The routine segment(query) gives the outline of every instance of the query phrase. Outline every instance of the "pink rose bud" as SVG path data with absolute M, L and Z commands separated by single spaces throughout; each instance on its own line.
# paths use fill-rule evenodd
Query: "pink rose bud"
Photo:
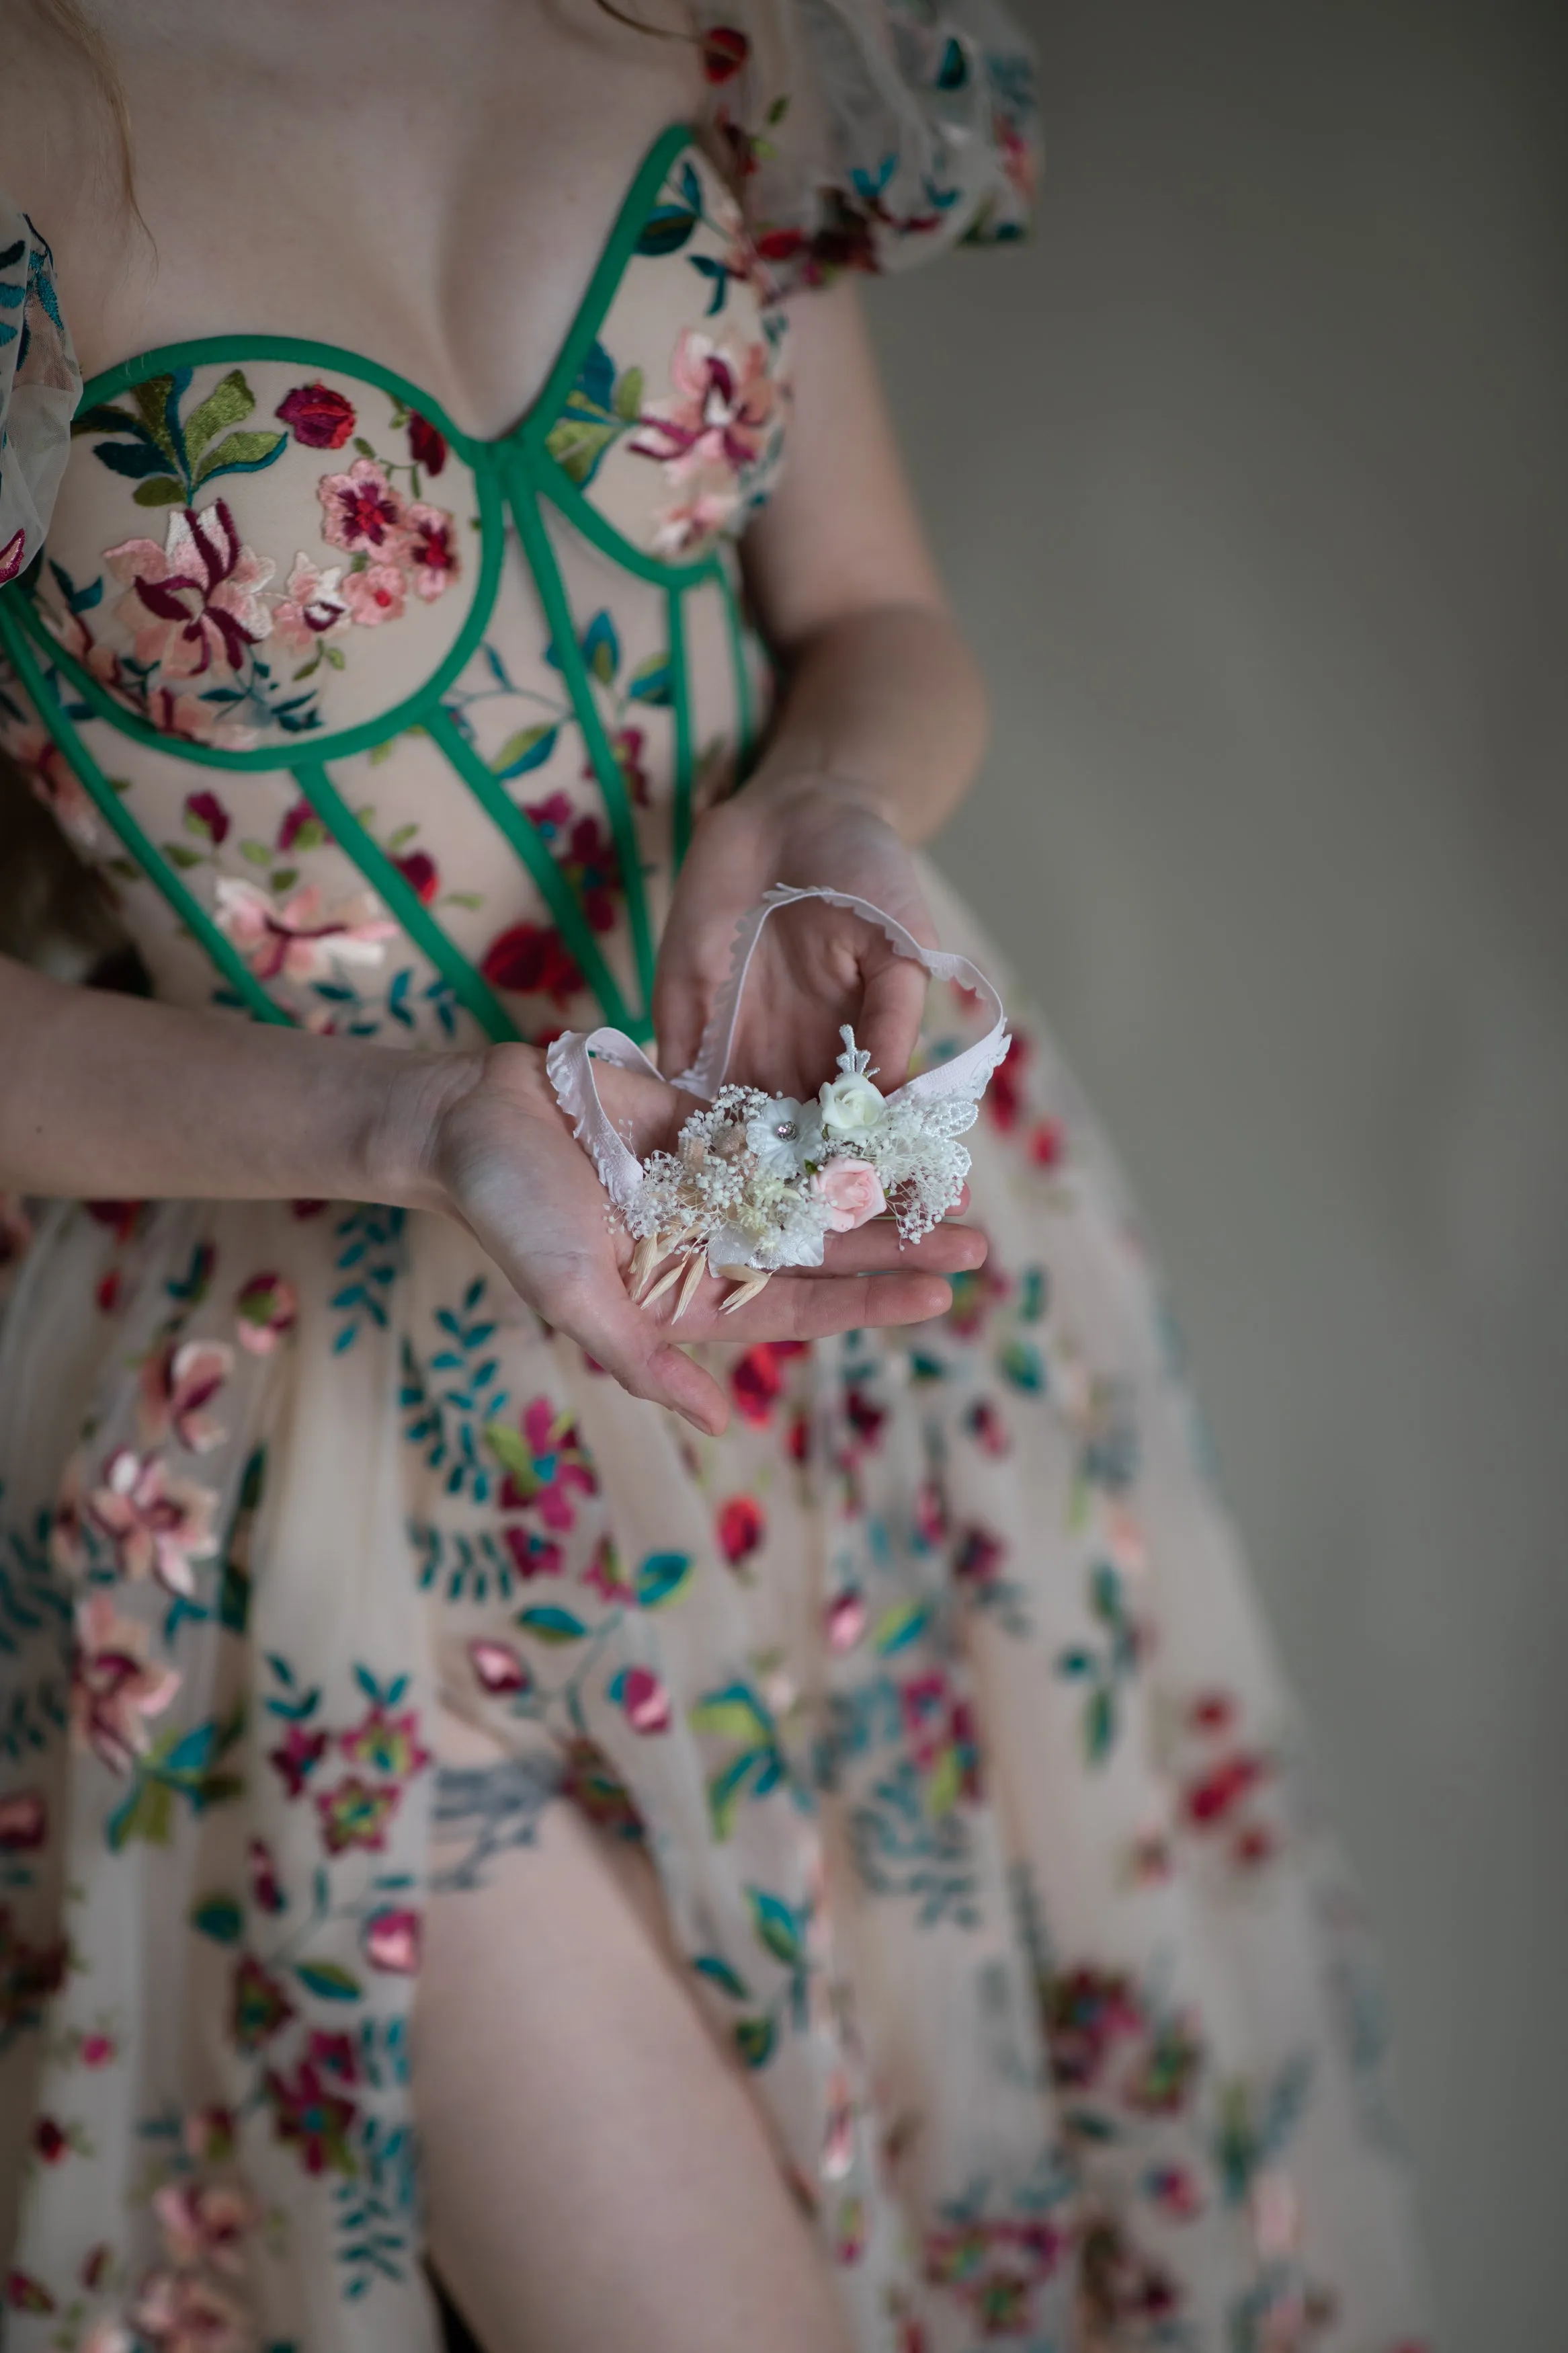
M 374 1914 L 364 1925 L 363 1937 L 366 1957 L 376 1970 L 412 1976 L 418 1969 L 422 1925 L 419 1913 L 412 1909 L 387 1907 Z
M 886 1210 L 887 1203 L 881 1183 L 872 1165 L 864 1159 L 849 1156 L 831 1160 L 810 1178 L 809 1194 L 829 1206 L 829 1229 L 837 1233 L 852 1230 Z

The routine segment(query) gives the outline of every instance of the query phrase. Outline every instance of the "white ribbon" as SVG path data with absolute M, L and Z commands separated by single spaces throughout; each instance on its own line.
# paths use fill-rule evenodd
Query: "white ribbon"
M 902 923 L 862 898 L 823 887 L 801 888 L 778 883 L 737 924 L 730 976 L 716 1000 L 692 1067 L 669 1083 L 710 1103 L 725 1082 L 743 990 L 763 928 L 778 909 L 814 899 L 845 909 L 878 925 L 899 954 L 921 965 L 931 978 L 954 982 L 978 995 L 993 1015 L 990 1029 L 978 1042 L 909 1081 L 886 1100 L 968 1101 L 971 1124 L 991 1075 L 1005 1055 L 1010 1042 L 1002 1000 L 993 985 L 966 956 L 924 949 Z M 559 1102 L 617 1208 L 628 1209 L 643 1180 L 643 1166 L 607 1117 L 600 1099 L 593 1067 L 595 1060 L 663 1077 L 649 1057 L 622 1030 L 604 1027 L 590 1033 L 564 1032 L 547 1050 L 547 1071 Z

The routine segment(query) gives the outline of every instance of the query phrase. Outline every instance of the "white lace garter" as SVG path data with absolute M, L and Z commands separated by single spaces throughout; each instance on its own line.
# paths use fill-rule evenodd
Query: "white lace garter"
M 688 1118 L 673 1148 L 640 1161 L 603 1109 L 595 1074 L 595 1060 L 661 1076 L 641 1048 L 617 1029 L 563 1033 L 550 1048 L 546 1065 L 558 1099 L 635 1242 L 627 1287 L 647 1304 L 679 1281 L 679 1317 L 695 1292 L 704 1269 L 738 1285 L 723 1301 L 728 1311 L 753 1296 L 778 1268 L 821 1265 L 827 1236 L 890 1212 L 903 1240 L 918 1240 L 957 1204 L 969 1169 L 971 1155 L 959 1139 L 976 1120 L 980 1098 L 1009 1045 L 1005 1011 L 994 987 L 967 957 L 922 948 L 903 925 L 858 895 L 778 884 L 742 918 L 737 928 L 731 975 L 714 1007 L 695 1064 L 674 1082 L 709 1106 Z M 762 930 L 778 909 L 817 898 L 878 924 L 900 955 L 976 994 L 993 1018 L 980 1040 L 884 1095 L 847 1026 L 836 1075 L 805 1103 L 726 1079 L 742 992 Z

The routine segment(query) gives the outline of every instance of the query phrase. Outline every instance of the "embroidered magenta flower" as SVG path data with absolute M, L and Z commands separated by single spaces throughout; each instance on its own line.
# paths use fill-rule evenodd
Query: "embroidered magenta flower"
M 717 1524 L 720 1546 L 726 1562 L 732 1567 L 739 1566 L 762 1546 L 766 1535 L 766 1515 L 761 1502 L 752 1495 L 737 1495 L 727 1500 L 720 1509 Z
M 349 2033 L 315 2031 L 310 2035 L 306 2056 L 310 2065 L 335 2082 L 349 2084 L 356 2083 L 360 2074 L 355 2041 Z
M 1007 1549 L 1002 1540 L 977 1524 L 964 1531 L 960 1540 L 954 1564 L 956 1577 L 971 1588 L 984 1588 L 996 1583 Z
M 542 801 L 525 805 L 525 814 L 549 846 L 583 905 L 593 928 L 599 933 L 614 928 L 616 901 L 621 890 L 620 871 L 611 835 L 593 813 L 576 814 L 567 794 L 557 789 Z M 591 778 L 595 773 L 590 763 L 584 774 Z
M 258 1837 L 251 1837 L 247 1848 L 247 1864 L 252 1898 L 258 1909 L 274 1915 L 287 1907 L 287 1897 L 279 1876 L 274 1854 L 269 1843 Z
M 295 2013 L 293 2005 L 282 1985 L 252 1956 L 245 1953 L 237 1960 L 231 1991 L 228 2031 L 239 2050 L 252 2053 L 275 2036 Z
M 430 1754 L 419 1742 L 417 1711 L 408 1710 L 395 1715 L 384 1704 L 373 1704 L 361 1723 L 340 1736 L 340 1746 L 349 1760 L 400 1780 L 411 1778 L 430 1762 Z
M 1042 1989 L 1045 2030 L 1054 2080 L 1063 2088 L 1084 2092 L 1095 2087 L 1116 2044 L 1143 2032 L 1143 2012 L 1127 1975 L 1086 1966 L 1048 1978 Z
M 186 1451 L 204 1452 L 221 1443 L 226 1432 L 204 1411 L 228 1378 L 233 1367 L 233 1352 L 226 1344 L 202 1341 L 172 1343 L 143 1360 L 139 1381 L 139 1417 L 144 1443 L 154 1443 L 173 1433 Z
M 582 1583 L 609 1605 L 623 1605 L 635 1601 L 635 1588 L 627 1577 L 614 1543 L 605 1535 L 597 1545 L 590 1566 L 582 1574 Z
M 265 1356 L 273 1352 L 297 1323 L 298 1295 L 292 1283 L 279 1274 L 265 1272 L 251 1276 L 236 1295 L 237 1333 L 241 1347 L 252 1355 Z
M 342 594 L 352 620 L 362 627 L 373 627 L 401 617 L 406 606 L 407 575 L 396 563 L 374 561 L 360 571 L 351 571 L 345 578 Z
M 138 1456 L 130 1447 L 121 1447 L 104 1463 L 103 1481 L 87 1498 L 85 1520 L 114 1546 L 120 1574 L 132 1579 L 153 1577 L 170 1592 L 189 1596 L 195 1588 L 194 1561 L 210 1556 L 217 1547 L 212 1522 L 217 1498 L 213 1491 L 168 1476 L 162 1459 L 154 1455 Z
M 47 1830 L 47 1809 L 43 1792 L 26 1788 L 0 1799 L 0 1852 L 14 1853 L 36 1852 L 45 1844 Z
M 139 2345 L 153 2348 L 153 2353 L 250 2353 L 256 2339 L 247 2312 L 220 2289 L 193 2272 L 153 2270 L 143 2279 L 129 2316 Z M 130 2342 L 121 2331 L 121 2342 Z
M 424 850 L 413 850 L 404 855 L 396 856 L 392 861 L 416 892 L 422 904 L 432 904 L 439 891 L 440 880 L 438 868 L 431 856 Z
M 290 806 L 280 821 L 277 838 L 277 846 L 280 854 L 294 850 L 306 851 L 321 847 L 331 839 L 329 832 L 309 802 L 301 798 Z
M 307 885 L 278 907 L 258 886 L 237 877 L 219 877 L 215 914 L 218 926 L 243 954 L 251 970 L 264 981 L 282 976 L 303 982 L 327 977 L 334 964 L 375 965 L 383 960 L 385 941 L 396 935 L 397 926 L 384 915 L 373 893 L 360 893 L 328 909 L 318 888 Z
M 507 1471 L 501 1495 L 502 1510 L 536 1509 L 546 1526 L 558 1533 L 569 1532 L 576 1522 L 573 1493 L 595 1494 L 598 1480 L 581 1443 L 575 1420 L 545 1396 L 538 1396 L 524 1408 L 521 1418 L 522 1442 L 521 1449 L 503 1425 L 491 1426 L 490 1441 Z
M 353 2179 L 357 2166 L 346 2136 L 357 2115 L 354 2104 L 330 2092 L 316 2067 L 308 2059 L 300 2063 L 292 2082 L 269 2070 L 266 2077 L 267 2096 L 273 2111 L 275 2137 L 282 2143 L 294 2146 L 306 2170 L 314 2177 L 329 2169 Z
M 420 1913 L 409 1907 L 387 1907 L 374 1913 L 364 1925 L 363 1942 L 366 1958 L 374 1969 L 391 1974 L 416 1975 L 420 1962 L 422 1923 Z
M 563 1573 L 564 1559 L 560 1546 L 531 1526 L 510 1525 L 502 1527 L 500 1533 L 519 1575 L 525 1579 L 544 1576 L 555 1577 Z
M 542 996 L 563 1008 L 585 987 L 581 972 L 554 928 L 524 923 L 498 934 L 486 950 L 480 965 L 484 978 L 495 988 L 516 994 Z
M 23 568 L 26 559 L 26 536 L 24 529 L 18 528 L 0 550 L 0 586 L 17 577 Z
M 349 624 L 350 607 L 342 587 L 342 566 L 320 567 L 302 550 L 296 556 L 287 579 L 285 595 L 272 607 L 273 632 L 282 649 L 293 657 L 308 655 L 322 639 L 342 634 Z
M 314 1800 L 321 1820 L 321 1838 L 328 1852 L 334 1854 L 354 1849 L 384 1850 L 386 1829 L 400 1801 L 401 1792 L 396 1784 L 373 1785 L 358 1776 L 350 1776 L 331 1789 L 317 1792 Z
M 244 2242 L 261 2218 L 252 2200 L 237 2185 L 179 2181 L 167 2183 L 154 2193 L 152 2203 L 168 2258 L 178 2268 L 195 2268 L 205 2264 L 237 2276 L 245 2268 Z
M 1212 1770 L 1185 1784 L 1182 1793 L 1183 1812 L 1194 1830 L 1205 1831 L 1226 1824 L 1240 1804 L 1268 1777 L 1270 1768 L 1267 1760 L 1258 1754 L 1241 1751 L 1224 1759 Z
M 268 1761 L 279 1773 L 284 1784 L 287 1797 L 292 1801 L 300 1795 L 310 1776 L 326 1751 L 330 1736 L 322 1730 L 307 1730 L 300 1723 L 290 1723 L 281 1745 L 268 1752 Z
M 413 461 L 432 477 L 438 476 L 444 468 L 447 454 L 447 444 L 440 431 L 418 411 L 412 411 L 409 416 L 407 429 L 410 452 Z
M 411 569 L 416 594 L 426 603 L 436 601 L 458 577 L 460 567 L 454 517 L 447 512 L 422 502 L 412 502 L 405 510 L 406 536 L 401 558 Z
M 671 1719 L 671 1705 L 668 1691 L 659 1677 L 645 1666 L 637 1665 L 618 1671 L 608 1684 L 607 1696 L 623 1710 L 632 1729 L 640 1735 L 650 1736 L 667 1732 Z
M 406 506 L 379 463 L 362 457 L 344 473 L 324 476 L 316 486 L 323 513 L 322 535 L 328 543 L 347 552 L 395 563 L 403 547 Z
M 343 395 L 318 381 L 293 388 L 277 408 L 273 414 L 289 428 L 298 443 L 311 448 L 337 449 L 344 446 L 354 430 L 357 417 L 353 405 Z
M 242 543 L 227 502 L 219 498 L 207 509 L 180 508 L 172 512 L 163 548 L 146 538 L 131 540 L 105 552 L 106 567 L 126 591 L 115 608 L 116 617 L 134 636 L 136 661 L 148 668 L 160 667 L 165 680 L 192 678 L 215 671 L 226 676 L 242 668 L 251 646 L 269 635 L 273 618 L 262 594 L 274 575 L 275 564 Z
M 77 2055 L 81 2064 L 92 2071 L 111 2063 L 118 2056 L 118 2045 L 112 2035 L 100 2030 L 83 2033 L 78 2045 Z
M 225 840 L 230 829 L 230 818 L 216 794 L 206 788 L 187 795 L 183 807 L 187 829 L 200 833 L 216 847 Z
M 56 2120 L 47 2116 L 41 2116 L 36 2120 L 33 2129 L 32 2143 L 35 2152 L 45 2164 L 57 2164 L 69 2152 L 72 2146 L 68 2134 Z
M 175 1669 L 148 1663 L 149 1630 L 137 1620 L 118 1616 L 107 1596 L 96 1595 L 80 1605 L 78 1612 L 71 1694 L 71 1720 L 76 1737 L 116 1772 L 126 1773 L 149 1743 L 144 1718 L 163 1713 L 180 1687 L 181 1676 Z
M 778 391 L 768 371 L 766 346 L 758 339 L 742 346 L 731 336 L 714 337 L 702 329 L 688 326 L 680 335 L 671 364 L 672 395 L 648 405 L 628 445 L 638 454 L 663 460 L 676 481 L 710 472 L 716 480 L 737 476 L 758 462 L 778 406 Z
M 857 1588 L 847 1588 L 835 1596 L 826 1606 L 826 1616 L 828 1642 L 834 1651 L 842 1653 L 853 1649 L 861 1638 L 868 1621 L 868 1612 L 864 1597 Z

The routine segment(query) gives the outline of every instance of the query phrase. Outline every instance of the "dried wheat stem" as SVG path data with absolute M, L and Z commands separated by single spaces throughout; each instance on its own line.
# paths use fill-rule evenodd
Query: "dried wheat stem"
M 706 1265 L 705 1252 L 700 1248 L 687 1258 L 685 1276 L 671 1320 L 678 1322 L 690 1305 L 701 1281 Z

